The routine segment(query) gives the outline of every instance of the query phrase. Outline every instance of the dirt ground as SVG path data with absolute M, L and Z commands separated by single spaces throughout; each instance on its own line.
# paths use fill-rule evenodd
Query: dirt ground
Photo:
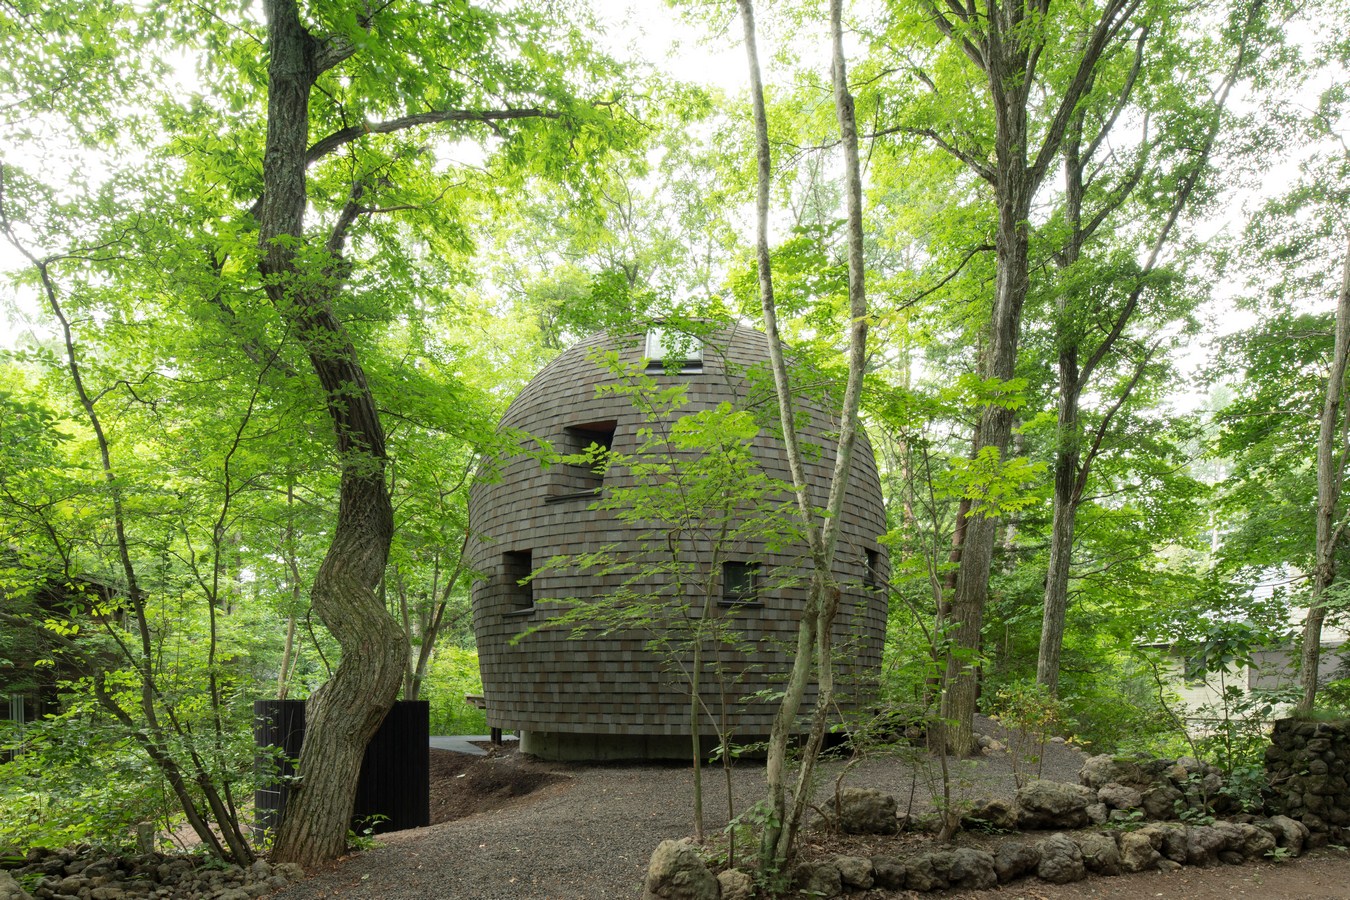
M 501 752 L 499 756 L 480 757 L 443 750 L 430 749 L 430 824 L 435 825 L 460 819 L 474 814 L 495 811 L 535 792 L 566 781 L 565 777 L 542 768 L 516 762 L 506 765 L 498 764 L 508 757 L 517 760 L 514 750 Z
M 1350 898 L 1350 856 L 1344 851 L 1324 848 L 1297 860 L 1205 869 L 1187 868 L 1169 874 L 1149 873 L 1109 878 L 1094 877 L 1084 882 L 1059 886 L 1028 879 L 996 890 L 925 895 L 952 898 L 1000 898 L 1004 900 L 1066 900 L 1070 898 L 1101 898 L 1105 900 L 1131 900 L 1160 897 L 1172 900 L 1235 900 L 1241 898 L 1324 900 Z M 431 819 L 433 826 L 506 809 L 522 808 L 576 789 L 585 791 L 586 777 L 573 778 L 564 768 L 522 757 L 509 748 L 481 757 L 432 749 L 431 754 Z M 849 837 L 823 833 L 808 834 L 805 850 L 808 855 L 922 852 L 929 845 L 927 836 L 903 834 L 892 838 Z M 873 891 L 849 896 L 865 900 L 889 900 L 922 896 L 908 892 Z M 654 767 L 653 780 L 669 778 L 672 767 Z M 972 835 L 965 840 L 978 845 L 984 838 Z M 635 778 L 645 780 L 638 769 L 629 769 Z

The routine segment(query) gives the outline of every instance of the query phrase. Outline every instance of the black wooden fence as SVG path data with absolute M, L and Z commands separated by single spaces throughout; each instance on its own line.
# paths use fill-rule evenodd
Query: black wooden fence
M 429 705 L 427 701 L 397 701 L 366 749 L 358 783 L 351 828 L 360 833 L 371 827 L 376 834 L 429 825 Z M 255 793 L 256 834 L 274 831 L 283 815 L 289 790 L 288 781 L 295 773 L 294 765 L 305 734 L 305 700 L 259 700 L 254 703 L 254 737 L 258 750 L 255 761 L 261 782 Z

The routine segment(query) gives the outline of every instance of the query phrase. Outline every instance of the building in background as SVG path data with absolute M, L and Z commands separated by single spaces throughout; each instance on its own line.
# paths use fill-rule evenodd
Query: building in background
M 617 510 L 598 508 L 604 493 L 634 486 L 634 474 L 622 465 L 545 463 L 544 443 L 525 437 L 517 454 L 497 461 L 494 476 L 478 479 L 470 498 L 470 567 L 481 576 L 473 588 L 474 619 L 489 726 L 519 732 L 522 751 L 557 759 L 687 757 L 690 744 L 689 688 L 679 669 L 688 662 L 650 649 L 651 627 L 611 632 L 550 626 L 570 598 L 596 597 L 632 584 L 632 573 L 591 571 L 555 561 L 596 552 L 652 568 L 650 597 L 679 616 L 697 615 L 705 595 L 673 597 L 652 555 L 651 528 L 621 520 Z M 671 418 L 713 409 L 723 402 L 754 411 L 762 426 L 750 449 L 762 472 L 790 484 L 786 455 L 777 427 L 765 334 L 732 326 L 696 338 L 663 330 L 624 336 L 596 335 L 561 354 L 529 383 L 506 412 L 500 427 L 541 440 L 559 454 L 590 452 L 593 460 L 632 458 L 651 420 L 620 386 L 625 380 L 613 363 L 635 367 L 660 388 L 683 386 L 687 401 Z M 741 743 L 768 735 L 795 642 L 796 624 L 809 590 L 809 550 L 800 538 L 781 545 L 765 533 L 718 545 L 714 537 L 684 534 L 679 543 L 683 561 L 691 561 L 717 585 L 712 611 L 741 637 L 741 649 L 708 648 L 722 678 L 705 677 L 701 693 L 709 715 L 725 717 Z M 841 661 L 838 695 L 841 716 L 866 702 L 879 674 L 887 611 L 884 507 L 873 451 L 861 434 L 852 459 L 833 574 L 841 589 L 842 608 L 833 636 Z M 831 481 L 838 421 L 824 402 L 801 401 L 799 433 L 808 450 L 807 474 L 813 505 L 824 508 Z M 793 373 L 805 385 L 821 382 L 799 365 Z

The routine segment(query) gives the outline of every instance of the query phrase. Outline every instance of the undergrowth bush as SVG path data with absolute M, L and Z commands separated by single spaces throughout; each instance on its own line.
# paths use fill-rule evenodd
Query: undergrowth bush
M 1328 681 L 1320 687 L 1315 711 L 1330 719 L 1339 718 L 1350 718 L 1350 678 L 1342 678 Z
M 9 724 L 0 737 L 0 747 L 17 752 L 9 762 L 0 765 L 0 855 L 20 853 L 32 847 L 59 847 L 80 843 L 125 850 L 134 843 L 134 826 L 141 821 L 165 822 L 178 808 L 156 769 L 127 740 L 102 727 L 97 721 L 85 716 L 62 716 L 26 724 L 22 730 Z
M 487 732 L 486 713 L 466 702 L 465 694 L 481 694 L 483 689 L 476 651 L 452 646 L 438 648 L 430 664 L 428 675 L 423 687 L 423 698 L 429 701 L 430 730 L 432 735 L 452 735 L 483 734 Z
M 185 821 L 182 808 L 159 766 L 152 763 L 125 723 L 113 717 L 94 699 L 88 679 L 60 683 L 60 712 L 22 724 L 0 722 L 0 750 L 8 761 L 0 764 L 0 854 L 22 852 L 33 847 L 58 847 L 85 844 L 116 850 L 130 849 L 136 842 L 136 825 L 152 822 L 163 836 L 171 833 Z M 242 809 L 255 787 L 251 700 L 246 689 L 223 677 L 217 682 L 227 688 L 214 711 L 205 696 L 184 691 L 176 697 L 174 712 L 183 728 L 178 734 L 165 729 L 165 751 L 178 760 L 193 758 L 224 796 Z M 134 687 L 124 671 L 105 673 L 104 686 L 124 709 L 137 710 Z M 187 789 L 201 803 L 200 785 L 190 782 Z
M 1046 687 L 1031 680 L 1020 680 L 1004 684 L 996 691 L 990 713 L 1008 729 L 1009 751 L 1016 783 L 1020 787 L 1030 780 L 1040 778 L 1043 772 L 1043 760 L 1045 747 L 1052 737 L 1063 733 L 1065 725 L 1063 705 L 1058 699 L 1051 695 Z
M 1060 691 L 1067 731 L 1091 753 L 1126 753 L 1143 752 L 1155 755 L 1169 755 L 1165 748 L 1185 746 L 1159 699 L 1151 674 L 1137 665 L 1133 659 L 1125 659 L 1118 664 L 1087 673 L 1066 672 L 1061 676 Z

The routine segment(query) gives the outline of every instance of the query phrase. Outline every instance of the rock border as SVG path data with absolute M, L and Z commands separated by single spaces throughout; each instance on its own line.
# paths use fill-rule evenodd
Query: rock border
M 991 849 L 955 847 L 906 856 L 878 855 L 867 857 L 841 855 L 796 865 L 791 878 L 794 891 L 827 899 L 874 888 L 920 892 L 989 889 L 1031 876 L 1056 885 L 1080 881 L 1090 874 L 1111 876 L 1151 871 L 1172 871 L 1185 866 L 1238 865 L 1257 860 L 1301 855 L 1311 833 L 1302 823 L 1283 815 L 1251 822 L 1216 822 L 1210 825 L 1186 825 L 1176 822 L 1152 823 L 1136 830 L 1089 830 L 1053 833 L 1034 842 L 1021 835 L 1009 836 Z M 663 841 L 654 852 L 643 896 L 644 900 L 749 900 L 755 896 L 751 874 L 733 869 L 713 875 L 688 839 Z
M 969 827 L 992 828 L 1005 834 L 986 848 L 948 847 L 911 855 L 837 856 L 797 864 L 790 876 L 794 893 L 830 898 L 875 888 L 918 892 L 990 889 L 1028 876 L 1059 885 L 1079 881 L 1091 874 L 1107 876 L 1194 866 L 1239 865 L 1253 860 L 1296 857 L 1325 837 L 1302 821 L 1281 813 L 1265 819 L 1238 812 L 1217 768 L 1192 758 L 1162 759 L 1100 755 L 1087 759 L 1079 774 L 1079 784 L 1035 780 L 1020 787 L 1013 798 L 976 801 L 962 820 Z M 687 841 L 663 841 L 653 853 L 643 900 L 748 900 L 756 896 L 749 873 L 732 869 L 713 876 L 696 847 Z M 872 788 L 841 788 L 826 813 L 831 825 L 843 833 L 888 835 L 899 831 L 896 798 Z M 1049 836 L 1034 838 L 1025 833 L 1033 829 Z M 1237 813 L 1217 822 L 1214 813 Z
M 21 866 L 0 870 L 0 900 L 160 900 L 164 898 L 185 898 L 189 900 L 251 900 L 305 878 L 304 870 L 296 864 L 271 864 L 261 859 L 246 868 L 200 856 L 153 854 L 122 856 L 90 848 L 70 849 L 30 849 Z M 33 881 L 31 894 L 24 888 L 23 883 Z
M 1299 820 L 1315 834 L 1342 844 L 1350 835 L 1350 723 L 1343 721 L 1314 721 L 1289 718 L 1275 721 L 1270 745 L 1265 752 L 1266 786 L 1266 805 L 1269 810 Z

